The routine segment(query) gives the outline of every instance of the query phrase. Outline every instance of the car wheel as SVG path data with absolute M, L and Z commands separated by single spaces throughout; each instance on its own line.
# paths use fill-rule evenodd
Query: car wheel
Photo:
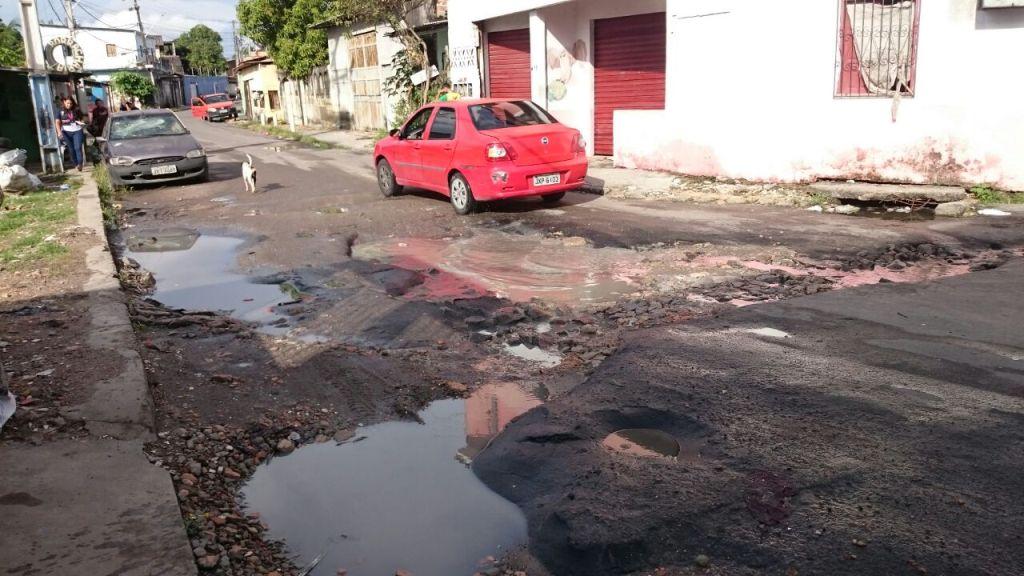
M 477 208 L 477 204 L 468 181 L 460 174 L 454 174 L 450 180 L 449 190 L 450 200 L 457 214 L 464 215 L 474 212 Z
M 389 163 L 386 159 L 382 158 L 377 165 L 377 177 L 380 190 L 385 197 L 391 197 L 401 192 L 402 187 L 397 184 L 396 178 L 393 170 Z
M 559 192 L 542 196 L 542 201 L 545 203 L 554 203 L 558 202 L 564 198 L 566 194 L 566 191 Z

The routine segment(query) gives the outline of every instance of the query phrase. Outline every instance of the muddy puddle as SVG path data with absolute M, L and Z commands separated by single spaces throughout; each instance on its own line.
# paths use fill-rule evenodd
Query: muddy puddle
M 255 284 L 246 276 L 236 272 L 238 252 L 245 243 L 243 239 L 231 237 L 199 234 L 193 231 L 173 231 L 154 234 L 140 233 L 129 238 L 126 244 L 126 254 L 152 273 L 157 283 L 152 298 L 165 306 L 189 310 L 223 312 L 235 318 L 260 324 L 270 333 L 285 332 L 287 319 L 273 311 L 277 305 L 288 301 L 292 298 L 277 285 Z
M 270 528 L 269 537 L 285 540 L 300 566 L 323 555 L 312 576 L 332 576 L 345 569 L 349 576 L 381 576 L 406 570 L 417 576 L 472 576 L 486 557 L 498 558 L 527 542 L 526 519 L 517 507 L 488 489 L 467 466 L 511 420 L 541 403 L 537 396 L 515 384 L 493 384 L 482 387 L 466 399 L 435 401 L 419 414 L 423 424 L 408 421 L 384 423 L 359 429 L 354 439 L 344 443 L 313 444 L 261 466 L 241 492 L 247 510 L 258 512 Z

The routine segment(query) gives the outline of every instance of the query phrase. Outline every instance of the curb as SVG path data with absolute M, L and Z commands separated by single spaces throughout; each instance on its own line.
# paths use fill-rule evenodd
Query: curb
M 89 298 L 91 331 L 86 341 L 91 348 L 122 358 L 123 366 L 119 373 L 108 379 L 97 383 L 93 395 L 75 410 L 76 415 L 85 421 L 88 431 L 95 436 L 108 436 L 123 440 L 152 440 L 155 427 L 153 405 L 143 364 L 123 293 L 108 245 L 103 220 L 101 203 L 96 183 L 89 173 L 78 194 L 77 208 L 79 225 L 91 230 L 97 240 L 86 252 L 86 265 L 91 275 L 83 287 Z

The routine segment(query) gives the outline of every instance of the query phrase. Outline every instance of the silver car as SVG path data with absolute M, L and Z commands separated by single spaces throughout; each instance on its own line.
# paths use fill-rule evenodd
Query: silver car
M 163 109 L 150 109 L 115 113 L 111 115 L 99 140 L 104 160 L 110 175 L 111 183 L 118 186 L 168 183 L 189 180 L 207 180 L 209 167 L 205 151 L 172 111 Z

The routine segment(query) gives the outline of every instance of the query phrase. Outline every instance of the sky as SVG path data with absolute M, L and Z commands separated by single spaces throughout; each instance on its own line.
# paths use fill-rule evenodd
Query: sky
M 143 24 L 147 34 L 161 34 L 165 40 L 173 40 L 196 24 L 204 24 L 220 33 L 223 40 L 225 57 L 232 58 L 234 50 L 230 23 L 235 17 L 236 0 L 139 0 Z M 131 0 L 75 0 L 75 17 L 79 25 L 88 26 L 137 28 L 137 19 L 134 11 L 130 10 Z M 60 23 L 64 22 L 63 0 L 36 0 L 40 21 L 44 23 Z M 0 18 L 5 22 L 20 21 L 18 0 L 0 0 Z

